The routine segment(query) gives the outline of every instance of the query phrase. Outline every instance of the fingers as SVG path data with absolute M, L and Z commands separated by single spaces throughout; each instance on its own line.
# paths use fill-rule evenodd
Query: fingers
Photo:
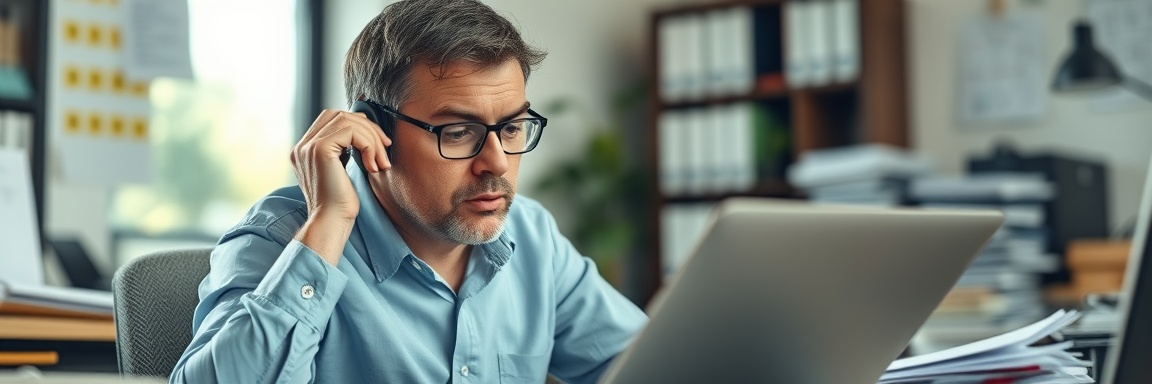
M 378 125 L 367 117 L 367 115 L 361 112 L 351 113 L 367 122 L 376 129 L 371 130 L 378 136 L 385 146 L 389 146 L 392 145 L 392 141 L 390 137 L 388 137 Z M 379 158 L 375 160 L 382 169 L 390 169 L 390 160 L 389 160 L 386 152 L 381 152 Z
M 387 157 L 386 147 L 391 144 L 391 139 L 384 135 L 378 126 L 365 117 L 363 113 L 354 113 L 336 110 L 323 110 L 297 145 L 297 149 L 303 145 L 310 145 L 316 148 L 323 148 L 324 156 L 338 157 L 345 147 L 353 147 L 359 150 L 363 155 L 362 162 L 370 172 L 378 172 L 384 169 L 390 169 L 391 165 Z M 297 161 L 294 154 L 293 163 Z M 300 151 L 294 148 L 294 153 Z
M 381 157 L 385 157 L 385 148 L 379 137 L 371 133 L 369 129 L 365 129 L 359 126 L 348 126 L 343 128 L 330 130 L 328 135 L 319 137 L 317 140 L 334 145 L 334 148 L 342 149 L 348 147 L 353 147 L 362 153 L 362 159 L 360 160 L 367 170 L 374 173 L 387 168 L 386 164 L 381 164 L 377 159 Z

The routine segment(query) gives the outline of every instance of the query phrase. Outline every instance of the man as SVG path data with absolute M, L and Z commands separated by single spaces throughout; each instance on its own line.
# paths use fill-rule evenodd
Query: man
M 547 372 L 569 382 L 594 382 L 646 321 L 645 315 L 598 276 L 594 266 L 558 232 L 553 218 L 535 201 L 515 195 L 521 154 L 534 148 L 547 121 L 529 109 L 524 87 L 532 66 L 545 55 L 526 45 L 514 27 L 490 8 L 474 0 L 407 0 L 390 5 L 366 26 L 347 53 L 344 82 L 350 104 L 360 100 L 377 112 L 380 127 L 361 113 L 323 110 L 290 155 L 300 186 L 278 190 L 256 204 L 240 224 L 224 236 L 212 254 L 212 270 L 202 283 L 194 321 L 195 336 L 170 377 L 171 382 L 331 382 L 348 383 L 543 382 Z M 346 147 L 358 149 L 346 167 L 340 161 Z

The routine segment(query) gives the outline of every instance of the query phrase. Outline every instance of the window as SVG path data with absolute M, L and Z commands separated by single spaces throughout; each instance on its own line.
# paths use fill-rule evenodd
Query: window
M 214 239 L 236 223 L 253 203 L 274 189 L 294 183 L 288 152 L 301 129 L 300 101 L 303 97 L 300 53 L 310 48 L 302 45 L 299 9 L 304 1 L 266 0 L 189 0 L 191 52 L 195 80 L 157 78 L 151 86 L 154 180 L 148 185 L 131 185 L 118 188 L 112 195 L 111 223 L 117 232 L 171 239 L 185 238 Z M 123 263 L 126 259 L 121 255 L 116 262 Z

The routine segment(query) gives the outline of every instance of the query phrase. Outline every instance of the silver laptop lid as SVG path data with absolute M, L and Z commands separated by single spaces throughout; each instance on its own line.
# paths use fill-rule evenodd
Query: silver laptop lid
M 875 383 L 886 367 L 901 351 L 1002 222 L 1001 213 L 986 211 L 957 211 L 820 206 L 766 199 L 741 198 L 724 201 L 714 213 L 710 229 L 694 253 L 648 309 L 652 320 L 604 377 L 604 383 L 660 382 L 665 383 L 739 382 L 820 383 Z

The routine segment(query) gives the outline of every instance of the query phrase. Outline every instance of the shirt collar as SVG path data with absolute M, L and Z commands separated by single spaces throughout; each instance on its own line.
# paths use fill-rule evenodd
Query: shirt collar
M 370 265 L 378 282 L 382 282 L 394 275 L 405 259 L 414 254 L 397 232 L 391 220 L 375 196 L 363 170 L 353 156 L 346 165 L 346 171 L 358 196 L 360 208 L 356 221 L 356 226 L 362 239 L 366 251 L 365 262 Z M 495 271 L 499 271 L 510 259 L 516 247 L 505 228 L 495 241 L 479 245 L 473 250 L 484 256 L 483 260 L 492 266 Z

